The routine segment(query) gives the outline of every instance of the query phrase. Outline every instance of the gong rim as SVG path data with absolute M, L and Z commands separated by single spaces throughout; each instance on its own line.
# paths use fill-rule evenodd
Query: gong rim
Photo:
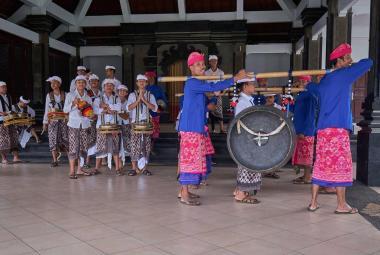
M 227 148 L 231 157 L 235 163 L 239 166 L 256 173 L 269 173 L 281 168 L 288 163 L 292 156 L 294 151 L 296 139 L 294 126 L 290 118 L 287 118 L 283 112 L 273 107 L 267 106 L 252 106 L 242 111 L 230 122 L 227 135 Z M 285 122 L 285 126 L 288 130 L 290 134 L 290 142 L 288 146 L 288 150 L 285 157 L 278 163 L 274 164 L 270 167 L 263 169 L 254 169 L 250 166 L 246 165 L 239 161 L 239 160 L 235 155 L 236 152 L 233 151 L 231 141 L 232 136 L 231 135 L 233 131 L 237 128 L 237 122 L 244 117 L 254 112 L 263 112 L 270 113 L 277 116 Z

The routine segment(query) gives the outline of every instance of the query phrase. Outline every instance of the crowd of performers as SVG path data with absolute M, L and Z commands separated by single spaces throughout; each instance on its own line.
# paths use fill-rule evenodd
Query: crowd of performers
M 295 179 L 294 184 L 312 184 L 312 197 L 307 209 L 313 213 L 320 208 L 317 199 L 319 191 L 336 194 L 337 200 L 336 214 L 354 214 L 359 211 L 347 204 L 345 197 L 346 187 L 351 186 L 353 182 L 352 155 L 350 149 L 350 134 L 353 126 L 351 108 L 352 87 L 353 83 L 368 71 L 373 63 L 371 59 L 365 59 L 353 64 L 351 56 L 352 50 L 350 44 L 344 43 L 335 48 L 329 57 L 333 70 L 313 83 L 311 76 L 302 76 L 298 78 L 298 86 L 306 89 L 297 95 L 293 109 L 294 115 L 294 124 L 297 136 L 297 140 L 292 162 L 295 168 L 304 170 L 304 175 Z M 205 113 L 209 107 L 205 93 L 222 91 L 237 84 L 240 94 L 235 106 L 235 116 L 244 109 L 257 105 L 265 105 L 283 109 L 276 101 L 276 95 L 255 95 L 256 80 L 248 76 L 245 70 L 241 70 L 233 78 L 215 82 L 209 82 L 190 77 L 186 82 L 184 90 L 183 106 L 178 126 L 180 137 L 179 170 L 178 180 L 181 186 L 179 193 L 181 203 L 188 205 L 200 205 L 199 196 L 191 192 L 189 188 L 200 184 L 209 171 L 209 137 L 205 117 Z M 242 203 L 255 204 L 260 202 L 256 197 L 256 193 L 260 190 L 262 179 L 261 173 L 256 173 L 239 166 L 237 172 L 236 187 L 233 193 L 235 200 Z M 205 75 L 205 63 L 204 56 L 196 51 L 189 55 L 187 63 L 193 77 Z M 257 81 L 259 87 L 265 86 L 266 80 L 262 79 Z M 221 75 L 219 70 L 215 75 Z M 215 57 L 210 56 L 209 60 Z
M 128 176 L 134 176 L 140 173 L 148 176 L 153 174 L 147 168 L 153 141 L 158 138 L 160 130 L 159 124 L 160 110 L 167 104 L 165 95 L 160 87 L 155 82 L 156 73 L 151 71 L 136 76 L 136 90 L 129 94 L 128 87 L 120 83 L 115 77 L 116 67 L 107 65 L 105 69 L 106 77 L 101 83 L 98 76 L 90 72 L 83 66 L 77 66 L 77 76 L 71 81 L 69 94 L 63 91 L 61 78 L 57 76 L 49 77 L 46 81 L 50 84 L 51 91 L 46 95 L 45 108 L 43 119 L 43 132 L 47 132 L 52 159 L 51 167 L 56 167 L 63 152 L 67 152 L 70 167 L 69 178 L 76 179 L 80 176 L 87 176 L 99 174 L 102 165 L 107 165 L 110 169 L 114 166 L 116 175 L 124 175 L 123 167 L 126 163 L 126 158 L 130 157 L 132 167 L 128 172 Z M 5 82 L 0 82 L 0 151 L 2 158 L 2 164 L 8 164 L 6 153 L 13 152 L 13 163 L 21 162 L 18 152 L 19 142 L 23 148 L 31 136 L 35 137 L 37 143 L 41 142 L 33 125 L 28 127 L 12 125 L 4 125 L 4 119 L 7 115 L 24 112 L 31 117 L 35 116 L 34 110 L 28 105 L 30 101 L 21 97 L 18 103 L 13 105 L 10 97 L 7 93 L 7 86 Z M 146 123 L 153 122 L 153 131 L 147 134 L 135 133 L 131 127 L 134 123 Z M 115 125 L 121 129 L 116 132 L 100 132 L 103 126 Z M 91 156 L 96 158 L 94 167 L 90 166 Z
M 86 176 L 98 174 L 102 165 L 115 166 L 116 175 L 124 175 L 123 167 L 126 157 L 130 157 L 132 167 L 127 174 L 133 176 L 139 173 L 146 175 L 152 174 L 147 168 L 153 143 L 159 134 L 160 110 L 167 102 L 164 92 L 155 82 L 156 74 L 152 72 L 136 75 L 136 90 L 129 94 L 128 88 L 115 78 L 115 66 L 105 66 L 106 77 L 101 84 L 98 75 L 89 73 L 85 67 L 79 65 L 76 78 L 72 80 L 69 94 L 61 89 L 62 79 L 55 75 L 46 80 L 50 83 L 51 91 L 46 96 L 43 130 L 48 132 L 49 146 L 52 156 L 51 167 L 56 167 L 62 152 L 67 152 L 70 166 L 69 178 L 77 179 L 79 175 Z M 319 208 L 317 197 L 321 187 L 324 193 L 333 193 L 337 195 L 337 207 L 335 213 L 354 214 L 358 210 L 349 206 L 345 198 L 345 188 L 352 185 L 353 179 L 349 136 L 352 129 L 351 97 L 353 83 L 372 67 L 372 60 L 365 59 L 353 64 L 351 57 L 352 47 L 347 43 L 339 45 L 331 54 L 330 59 L 334 70 L 312 83 L 311 75 L 298 77 L 298 86 L 305 89 L 297 95 L 293 109 L 293 120 L 297 136 L 297 140 L 292 162 L 296 170 L 303 169 L 303 176 L 294 179 L 294 184 L 312 184 L 312 198 L 307 210 L 314 212 Z M 215 132 L 215 124 L 220 124 L 220 133 L 224 133 L 222 99 L 223 91 L 235 85 L 240 93 L 234 109 L 235 116 L 245 109 L 257 105 L 264 105 L 284 109 L 277 94 L 256 95 L 254 87 L 265 87 L 268 80 L 251 78 L 245 70 L 241 70 L 232 78 L 216 82 L 190 78 L 186 81 L 176 126 L 179 136 L 178 174 L 177 178 L 180 185 L 178 196 L 180 202 L 187 205 L 200 205 L 199 195 L 190 192 L 190 187 L 197 187 L 206 180 L 211 171 L 212 156 L 215 152 L 209 134 L 208 122 L 211 122 L 211 132 Z M 13 152 L 13 162 L 20 162 L 18 151 L 18 143 L 25 145 L 31 136 L 41 142 L 33 126 L 18 128 L 12 125 L 4 126 L 4 117 L 10 112 L 24 112 L 34 117 L 35 113 L 28 105 L 29 101 L 21 96 L 18 103 L 13 105 L 5 82 L 0 82 L 0 151 L 2 158 L 2 164 L 7 164 L 6 152 Z M 236 187 L 233 193 L 235 201 L 243 203 L 256 204 L 260 202 L 256 196 L 262 184 L 262 173 L 255 173 L 239 165 L 237 170 Z M 192 52 L 188 57 L 187 64 L 192 76 L 201 76 L 208 75 L 221 76 L 225 73 L 218 67 L 218 57 L 214 55 L 209 56 L 210 69 L 206 70 L 204 55 L 198 52 Z M 153 123 L 153 134 L 133 132 L 132 124 L 149 122 Z M 100 133 L 102 126 L 109 123 L 118 124 L 122 128 L 120 133 Z M 53 119 L 49 117 L 51 112 L 61 112 L 66 114 L 67 119 Z M 90 167 L 91 156 L 96 157 L 95 168 Z M 267 177 L 280 178 L 274 171 Z

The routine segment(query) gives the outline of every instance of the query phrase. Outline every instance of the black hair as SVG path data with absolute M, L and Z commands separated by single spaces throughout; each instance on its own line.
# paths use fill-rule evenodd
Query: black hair
M 248 85 L 248 82 L 240 82 L 242 83 L 237 83 L 236 86 L 237 89 L 240 93 L 242 91 L 245 85 Z

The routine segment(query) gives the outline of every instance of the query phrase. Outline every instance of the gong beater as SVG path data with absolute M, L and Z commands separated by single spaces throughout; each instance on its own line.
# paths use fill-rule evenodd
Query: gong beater
M 286 164 L 290 159 L 293 153 L 296 135 L 292 121 L 281 111 L 273 107 L 267 106 L 252 106 L 239 113 L 230 123 L 227 138 L 227 144 L 228 150 L 233 160 L 240 166 L 254 172 L 263 173 L 273 172 Z

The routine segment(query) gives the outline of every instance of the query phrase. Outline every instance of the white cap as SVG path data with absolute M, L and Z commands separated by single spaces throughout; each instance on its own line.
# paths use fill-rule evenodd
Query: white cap
M 118 86 L 118 90 L 122 90 L 121 89 L 129 91 L 127 90 L 129 90 L 128 87 L 122 84 Z
M 50 82 L 51 82 L 55 80 L 56 81 L 57 81 L 61 84 L 62 83 L 62 79 L 60 77 L 56 76 L 52 76 L 50 77 L 45 81 Z
M 83 81 L 87 82 L 87 80 L 86 76 L 82 75 L 78 75 L 77 77 L 76 75 L 75 82 L 79 80 L 85 80 Z
M 85 71 L 88 69 L 84 66 L 77 66 L 77 71 L 83 70 Z
M 278 94 L 264 94 L 265 97 L 276 96 Z
M 7 85 L 4 81 L 0 81 L 0 88 L 2 86 L 6 86 Z
M 218 60 L 218 57 L 215 55 L 209 55 L 209 59 L 207 60 Z
M 106 65 L 105 68 L 105 70 L 109 69 L 116 70 L 116 68 L 115 67 L 110 65 Z
M 96 74 L 92 74 L 89 76 L 89 80 L 99 80 L 99 78 Z
M 138 74 L 136 78 L 136 80 L 144 80 L 148 81 L 148 79 L 145 75 L 139 74 Z
M 237 83 L 253 82 L 255 81 L 255 78 L 243 78 L 245 79 L 238 80 Z
M 22 96 L 18 99 L 25 104 L 29 104 L 30 102 L 30 100 L 27 100 L 22 97 L 24 96 Z
M 103 82 L 104 86 L 105 85 L 109 83 L 115 85 L 115 80 L 113 79 L 105 79 Z

